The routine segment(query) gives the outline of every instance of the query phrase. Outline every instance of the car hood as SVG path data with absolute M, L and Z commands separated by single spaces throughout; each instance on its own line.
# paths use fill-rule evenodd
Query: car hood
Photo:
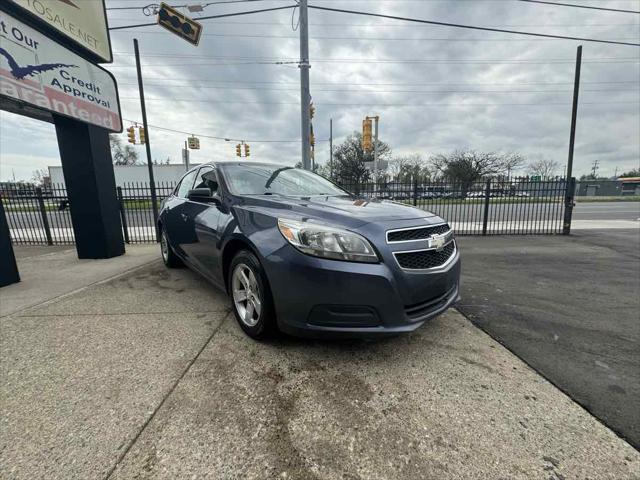
M 395 220 L 425 219 L 423 218 L 436 217 L 431 213 L 412 207 L 389 201 L 381 200 L 359 199 L 347 196 L 324 196 L 302 197 L 278 196 L 243 196 L 243 204 L 244 208 L 264 210 L 278 217 L 303 219 L 310 218 L 322 220 L 347 226 L 354 227 L 373 222 L 387 222 Z

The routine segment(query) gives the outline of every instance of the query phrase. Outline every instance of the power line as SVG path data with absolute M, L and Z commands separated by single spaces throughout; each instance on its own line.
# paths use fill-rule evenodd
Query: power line
M 220 4 L 249 3 L 247 2 L 267 1 L 265 0 L 221 0 L 219 1 L 215 1 L 200 5 L 196 4 L 204 9 L 211 5 Z M 124 7 L 113 7 L 105 8 L 106 11 L 129 10 L 143 10 L 150 7 L 159 5 L 151 3 L 147 5 Z M 183 5 L 171 5 L 172 8 L 177 9 L 182 8 L 186 8 L 195 4 L 185 4 Z
M 481 58 L 443 59 L 434 58 L 430 59 L 420 58 L 421 59 L 402 58 L 398 59 L 390 58 L 314 58 L 314 62 L 325 62 L 329 63 L 336 62 L 361 63 L 477 63 L 533 63 L 537 64 L 542 63 L 575 63 L 575 59 L 571 58 L 538 58 L 516 59 Z M 233 55 L 229 56 L 191 55 L 164 53 L 145 53 L 145 57 L 154 57 L 171 58 L 205 60 L 240 60 L 273 61 L 291 63 L 297 63 L 294 57 L 285 58 L 262 56 L 258 57 L 254 56 L 239 56 Z M 584 62 L 596 62 L 631 63 L 640 62 L 640 57 L 594 57 Z M 114 52 L 114 56 L 130 57 L 134 53 L 128 52 Z
M 640 14 L 640 11 L 628 10 L 622 9 L 618 9 L 603 7 L 599 7 L 584 5 L 570 4 L 553 2 L 549 1 L 537 0 L 518 0 L 523 2 L 532 3 L 544 4 L 558 6 L 570 7 L 587 9 L 607 11 L 625 13 Z
M 147 126 L 157 129 L 170 132 L 188 135 L 194 135 L 202 138 L 206 138 L 224 141 L 226 142 L 233 141 L 233 142 L 242 141 L 253 143 L 299 143 L 301 139 L 283 140 L 275 140 L 255 139 L 239 138 L 219 136 L 197 133 L 193 131 L 186 131 L 168 128 L 150 124 Z M 141 124 L 143 122 L 130 119 L 123 118 L 124 121 L 137 124 Z M 327 142 L 329 139 L 316 139 L 317 142 Z
M 525 65 L 566 64 L 570 64 L 575 63 L 570 61 L 480 61 L 432 60 L 390 60 L 386 61 L 382 60 L 352 60 L 340 59 L 332 60 L 328 59 L 326 60 L 314 60 L 314 63 L 360 64 L 420 64 L 443 65 L 485 65 L 502 64 Z M 150 63 L 140 64 L 144 67 L 164 67 L 187 66 L 191 67 L 208 66 L 241 65 L 291 65 L 298 64 L 300 61 L 278 61 L 274 62 L 262 61 L 230 61 L 228 62 L 211 62 L 189 63 L 185 62 L 175 63 Z M 581 63 L 596 64 L 617 64 L 640 63 L 640 59 L 636 60 L 602 61 L 585 61 Z M 110 65 L 110 68 L 135 68 L 135 65 Z
M 502 24 L 488 25 L 486 26 L 495 28 L 508 27 L 556 27 L 583 28 L 616 27 L 638 27 L 640 24 L 636 23 L 621 23 L 605 24 L 600 23 L 596 24 Z M 313 22 L 309 24 L 314 27 L 365 27 L 369 28 L 373 27 L 378 28 L 424 28 L 428 25 L 415 24 L 405 25 L 401 24 L 363 23 L 365 24 L 342 23 L 333 23 Z M 216 26 L 225 25 L 253 25 L 276 26 L 290 26 L 290 22 L 244 22 L 220 21 L 215 23 Z M 126 9 L 131 7 L 122 7 Z M 122 18 L 131 18 L 127 16 Z
M 437 85 L 447 86 L 456 85 L 480 85 L 489 86 L 502 85 L 506 86 L 521 85 L 574 85 L 573 81 L 569 82 L 513 82 L 509 83 L 497 82 L 466 82 L 460 83 L 444 82 L 430 82 L 408 83 L 401 82 L 389 83 L 362 83 L 340 82 L 314 82 L 314 85 L 338 85 L 361 86 L 414 86 Z M 265 84 L 288 85 L 299 85 L 299 83 L 293 82 L 265 81 L 228 80 L 217 80 L 213 81 L 201 81 L 196 83 L 192 82 L 186 85 L 196 87 L 202 84 L 222 83 L 223 84 Z M 588 84 L 638 84 L 638 80 L 624 80 L 620 81 L 581 81 L 581 85 Z M 164 77 L 145 76 L 145 78 L 152 79 L 164 79 L 163 84 L 155 84 L 170 87 L 175 87 L 186 86 L 183 84 L 166 83 Z
M 249 15 L 250 14 L 267 12 L 295 8 L 297 5 L 292 5 L 290 6 L 276 7 L 247 11 L 224 14 L 215 15 L 198 17 L 197 20 L 201 20 L 230 17 L 237 16 Z M 151 23 L 138 24 L 122 26 L 110 27 L 109 29 L 110 31 L 121 30 L 129 28 L 134 28 L 157 25 L 157 22 L 149 22 Z
M 374 93 L 404 93 L 427 94 L 469 93 L 476 94 L 503 94 L 526 93 L 569 93 L 573 91 L 572 89 L 555 90 L 403 90 L 337 89 L 314 88 L 314 92 L 346 92 L 367 94 Z M 226 86 L 195 86 L 191 84 L 169 85 L 162 83 L 146 83 L 145 85 L 151 86 L 170 87 L 176 87 L 183 88 L 188 87 L 206 89 L 235 90 L 281 91 L 289 91 L 296 92 L 300 89 L 294 88 L 252 87 Z M 583 89 L 582 92 L 604 92 L 608 93 L 617 92 L 637 92 L 637 89 Z M 133 82 L 131 83 L 119 83 L 119 85 L 134 86 L 138 84 Z
M 539 37 L 600 43 L 634 46 L 640 46 L 640 43 L 621 42 L 617 41 L 596 39 L 585 37 L 576 37 L 528 32 L 493 28 L 451 23 L 396 16 L 351 10 L 333 8 L 310 5 L 308 8 L 324 11 L 330 11 L 334 12 L 383 18 L 412 22 L 467 29 L 506 33 L 520 35 Z
M 558 38 L 576 40 L 585 40 L 581 38 L 567 37 L 561 37 L 553 35 L 539 34 L 532 34 L 539 36 L 553 38 L 516 39 L 510 38 L 506 39 L 490 38 L 454 38 L 422 37 L 373 37 L 369 36 L 365 37 L 361 36 L 320 36 L 316 35 L 308 37 L 311 40 L 336 40 L 341 41 L 345 40 L 374 41 L 435 41 L 458 42 L 477 42 L 482 41 L 495 42 L 518 41 L 550 41 Z M 242 34 L 220 33 L 203 33 L 202 36 L 216 37 L 221 38 L 280 38 L 297 40 L 298 36 L 269 34 Z M 162 31 L 150 31 L 140 32 L 133 30 L 122 29 L 118 33 L 154 34 L 158 35 L 167 33 Z M 602 43 L 611 43 L 629 45 L 640 45 L 615 41 L 593 40 Z M 618 40 L 623 40 L 634 39 L 637 37 L 618 37 Z M 495 31 L 501 31 L 503 30 L 489 29 Z M 121 27 L 115 27 L 116 29 Z
M 549 102 L 527 103 L 427 103 L 412 103 L 408 104 L 398 103 L 374 103 L 370 102 L 362 103 L 332 103 L 318 102 L 318 105 L 329 106 L 357 106 L 380 107 L 416 107 L 435 106 L 439 107 L 446 106 L 458 106 L 462 107 L 471 106 L 539 106 L 562 105 L 571 105 L 571 102 Z M 171 98 L 172 102 L 204 103 L 223 104 L 245 104 L 268 105 L 299 105 L 299 102 L 274 102 L 252 101 L 230 100 L 207 100 L 192 98 L 183 99 L 181 98 Z M 581 106 L 586 105 L 610 105 L 615 104 L 636 105 L 640 105 L 640 102 L 616 101 L 608 101 L 604 102 L 581 102 Z M 167 101 L 167 98 L 146 98 L 147 101 Z M 120 97 L 121 99 L 134 100 L 139 99 L 139 97 Z

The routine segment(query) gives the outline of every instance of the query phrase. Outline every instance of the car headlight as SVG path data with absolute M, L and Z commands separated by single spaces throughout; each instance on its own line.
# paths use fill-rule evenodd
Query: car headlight
M 370 243 L 362 236 L 349 231 L 324 225 L 278 218 L 278 228 L 287 241 L 303 253 L 319 257 L 357 262 L 375 263 L 379 261 L 378 257 Z

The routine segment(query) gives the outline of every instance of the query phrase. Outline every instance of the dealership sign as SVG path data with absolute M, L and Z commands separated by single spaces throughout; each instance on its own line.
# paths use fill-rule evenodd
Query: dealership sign
M 122 131 L 122 124 L 116 84 L 115 80 L 109 72 L 91 63 L 19 21 L 0 11 L 0 97 L 7 97 L 40 109 L 66 116 L 116 132 Z M 85 3 L 85 0 L 79 0 L 78 3 Z
M 108 31 L 104 0 L 9 0 L 21 7 L 35 17 L 74 42 L 106 62 L 112 62 L 112 55 Z

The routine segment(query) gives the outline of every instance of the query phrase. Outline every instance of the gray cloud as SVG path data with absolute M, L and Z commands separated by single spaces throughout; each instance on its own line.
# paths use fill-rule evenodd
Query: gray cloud
M 531 159 L 546 157 L 566 161 L 576 41 L 535 39 L 496 33 L 407 24 L 394 21 L 311 10 L 310 15 L 311 92 L 317 109 L 314 124 L 317 139 L 316 158 L 320 163 L 327 160 L 329 117 L 334 121 L 334 144 L 360 128 L 363 115 L 381 115 L 381 138 L 392 146 L 395 154 L 420 153 L 424 156 L 458 148 L 520 152 Z M 116 59 L 111 69 L 119 80 L 123 117 L 140 120 L 131 40 L 135 34 L 141 43 L 150 124 L 202 134 L 259 140 L 289 140 L 299 138 L 299 71 L 295 65 L 247 64 L 252 61 L 295 60 L 299 54 L 298 33 L 291 29 L 291 11 L 285 11 L 206 22 L 201 44 L 197 49 L 155 26 L 111 35 Z M 579 175 L 588 172 L 593 161 L 599 160 L 602 175 L 637 167 L 640 161 L 639 48 L 584 43 L 583 69 L 574 171 Z M 454 22 L 598 38 L 640 40 L 637 15 L 595 11 L 493 0 L 353 1 L 314 0 L 313 4 L 341 7 Z M 16 155 L 48 156 L 58 164 L 53 128 L 45 125 L 25 134 L 24 126 L 38 123 L 4 114 L 0 142 L 3 159 Z M 292 164 L 300 159 L 300 144 L 295 142 L 271 143 L 252 142 L 252 158 Z M 185 135 L 151 129 L 154 157 L 178 162 Z M 234 158 L 234 143 L 202 138 L 202 150 L 193 154 L 193 161 Z M 110 11 L 110 24 L 119 25 L 149 20 L 139 12 Z M 245 4 L 208 6 L 205 15 L 249 9 Z M 107 6 L 143 5 L 139 0 L 107 0 Z M 623 0 L 608 2 L 614 8 L 627 8 L 635 2 Z M 259 2 L 262 7 L 286 4 L 283 0 Z

